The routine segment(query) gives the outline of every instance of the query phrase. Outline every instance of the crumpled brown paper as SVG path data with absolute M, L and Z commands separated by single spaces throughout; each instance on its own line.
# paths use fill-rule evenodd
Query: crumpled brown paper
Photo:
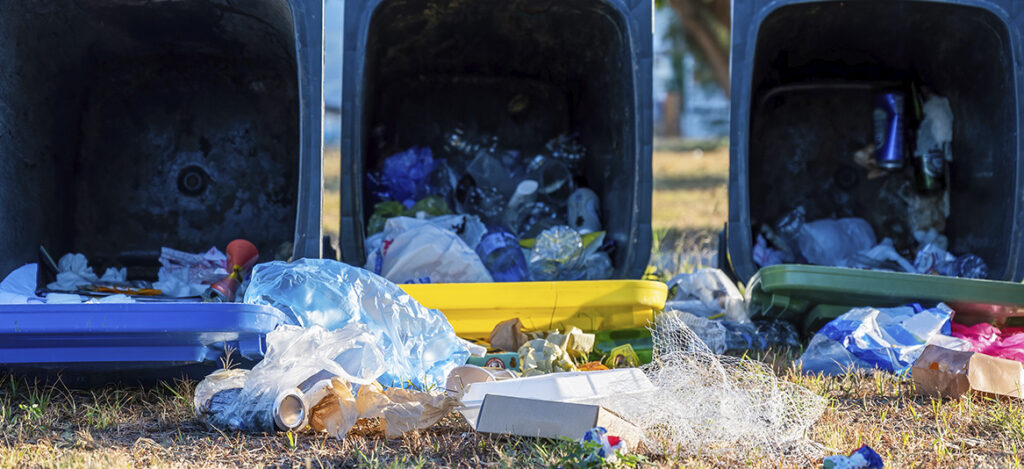
M 523 324 L 519 318 L 507 320 L 497 324 L 492 330 L 488 340 L 489 344 L 493 348 L 512 352 L 517 351 L 529 340 L 528 336 L 522 332 Z
M 450 412 L 458 405 L 458 401 L 443 394 L 437 394 L 408 389 L 394 388 L 383 389 L 377 384 L 361 387 L 356 402 L 360 418 L 383 417 L 385 437 L 396 438 L 409 431 L 426 428 L 434 424 Z

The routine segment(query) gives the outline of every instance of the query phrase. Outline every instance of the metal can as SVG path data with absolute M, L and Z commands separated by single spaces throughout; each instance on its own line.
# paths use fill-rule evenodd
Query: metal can
M 905 113 L 904 107 L 905 97 L 902 92 L 894 91 L 885 91 L 877 94 L 875 98 L 873 117 L 874 125 L 875 155 L 878 166 L 887 169 L 897 169 L 903 167 L 906 152 L 904 131 Z
M 915 170 L 917 183 L 919 191 L 926 193 L 931 193 L 938 192 L 944 189 L 945 185 L 945 176 L 946 162 L 944 153 L 941 150 L 933 149 L 924 153 L 916 156 L 916 166 Z

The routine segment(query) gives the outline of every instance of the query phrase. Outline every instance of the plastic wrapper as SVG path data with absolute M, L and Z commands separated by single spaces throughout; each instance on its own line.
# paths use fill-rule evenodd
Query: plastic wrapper
M 876 246 L 876 237 L 871 227 L 865 220 L 858 218 L 844 218 L 839 220 L 824 219 L 806 223 L 800 228 L 798 240 L 799 250 L 801 254 L 809 263 L 817 265 L 834 266 L 841 266 L 844 260 L 860 252 Z
M 481 187 L 491 187 L 496 188 L 505 198 L 510 197 L 515 190 L 517 185 L 515 180 L 509 177 L 508 171 L 499 159 L 493 154 L 485 152 L 478 152 L 466 169 L 467 174 L 471 176 L 476 184 Z
M 546 230 L 537 237 L 528 259 L 529 271 L 532 280 L 539 281 L 562 280 L 580 280 L 586 275 L 583 240 L 579 233 L 567 226 L 556 226 Z
M 941 303 L 934 308 L 926 309 L 917 304 L 894 308 L 855 308 L 831 321 L 815 334 L 804 353 L 799 360 L 805 372 L 835 375 L 858 369 L 877 369 L 898 373 L 906 372 L 921 354 L 928 343 L 937 336 L 948 336 L 950 332 L 950 319 L 953 312 L 947 305 Z
M 956 338 L 963 339 L 969 343 L 969 351 L 1006 359 L 1024 362 L 1024 328 L 1010 327 L 1001 329 L 987 323 L 981 323 L 970 326 L 964 325 L 954 322 L 951 328 L 951 335 Z
M 670 314 L 682 321 L 690 329 L 707 345 L 710 350 L 718 354 L 722 354 L 728 351 L 761 350 L 778 347 L 800 347 L 800 343 L 798 334 L 793 326 L 786 322 L 774 320 L 769 321 L 741 322 L 725 319 L 712 320 L 682 311 L 669 310 L 664 314 Z
M 749 316 L 744 299 L 736 285 L 719 269 L 706 268 L 698 270 L 689 274 L 679 274 L 672 278 L 668 283 L 669 288 L 676 288 L 675 294 L 666 305 L 666 309 L 685 311 L 701 317 L 714 317 L 720 315 L 737 322 L 749 322 Z
M 449 370 L 465 363 L 469 356 L 467 349 L 457 338 L 451 325 L 439 311 L 425 308 L 393 283 L 368 271 L 329 259 L 302 259 L 293 263 L 273 262 L 257 265 L 245 295 L 245 303 L 274 306 L 292 318 L 295 323 L 307 327 L 318 325 L 331 330 L 339 329 L 351 324 L 362 324 L 376 339 L 386 361 L 386 370 L 379 380 L 385 387 L 409 383 L 422 388 L 443 385 Z
M 848 456 L 842 455 L 835 455 L 824 458 L 822 466 L 822 469 L 883 469 L 884 464 L 881 458 L 873 449 L 866 445 L 864 445 L 852 453 Z
M 407 213 L 412 216 L 419 217 L 422 215 L 426 217 L 434 217 L 451 214 L 451 210 L 444 198 L 437 196 L 428 196 L 416 202 L 413 206 L 408 209 Z
M 303 327 L 284 325 L 267 334 L 267 352 L 263 360 L 247 373 L 231 370 L 214 373 L 197 386 L 194 401 L 197 413 L 214 426 L 243 431 L 266 432 L 277 430 L 299 430 L 308 425 L 311 409 L 329 396 L 331 387 L 339 386 L 344 397 L 346 388 L 351 384 L 371 384 L 386 370 L 385 358 L 376 338 L 362 324 L 350 324 L 332 332 L 318 326 Z M 359 416 L 350 410 L 347 427 L 336 431 L 343 436 Z
M 968 254 L 958 257 L 954 256 L 935 244 L 928 243 L 924 245 L 919 249 L 915 260 L 914 267 L 918 273 L 927 274 L 934 274 L 966 278 L 983 279 L 988 278 L 988 268 L 984 260 L 974 254 Z
M 761 268 L 784 263 L 784 256 L 782 251 L 769 247 L 766 239 L 763 235 L 759 234 L 756 239 L 752 254 L 754 262 Z
M 476 253 L 454 231 L 441 228 L 435 225 L 435 219 L 429 221 L 397 216 L 387 221 L 379 247 L 369 253 L 365 268 L 396 283 L 452 283 L 493 282 L 492 278 Z
M 861 251 L 849 257 L 840 263 L 841 266 L 853 268 L 880 270 L 886 270 L 916 273 L 916 267 L 900 255 L 895 249 L 891 239 L 885 238 L 882 242 L 872 248 Z
M 384 228 L 386 221 L 391 218 L 403 215 L 407 209 L 399 202 L 391 201 L 378 202 L 374 206 L 374 211 L 367 224 L 367 236 L 381 232 Z
M 612 262 L 608 252 L 599 251 L 591 254 L 587 255 L 585 260 L 586 266 L 586 280 L 603 280 L 611 278 L 614 273 Z
M 527 174 L 529 178 L 538 182 L 538 193 L 549 203 L 564 208 L 568 202 L 569 197 L 575 189 L 572 172 L 569 167 L 562 162 L 552 158 L 541 156 L 536 156 L 527 167 Z
M 488 224 L 497 224 L 501 222 L 508 200 L 504 194 L 497 188 L 493 187 L 482 186 L 475 181 L 473 177 L 467 174 L 460 179 L 455 190 L 455 197 L 456 208 L 459 213 L 463 213 L 477 215 Z
M 153 288 L 160 289 L 165 296 L 180 297 L 188 297 L 199 296 L 208 288 L 209 284 L 217 281 L 228 275 L 227 266 L 227 256 L 221 252 L 216 247 L 212 247 L 207 252 L 194 254 L 163 247 L 159 260 L 161 267 L 158 272 L 159 280 L 153 284 Z

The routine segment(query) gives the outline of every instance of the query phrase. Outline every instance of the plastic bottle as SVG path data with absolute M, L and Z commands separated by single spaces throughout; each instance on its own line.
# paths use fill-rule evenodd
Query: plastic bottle
M 539 183 L 538 191 L 551 203 L 563 207 L 567 204 L 568 200 L 574 189 L 573 179 L 570 169 L 564 164 L 557 160 L 538 155 L 530 163 L 527 173 L 530 178 L 535 180 Z
M 526 179 L 519 183 L 510 199 L 508 206 L 503 215 L 504 226 L 517 233 L 520 227 L 529 215 L 535 203 L 537 196 L 538 183 L 534 180 L 530 179 Z
M 578 188 L 570 195 L 568 203 L 568 216 L 569 226 L 575 229 L 582 234 L 585 234 L 601 230 L 601 225 L 599 215 L 599 198 L 593 191 L 587 188 Z
M 481 240 L 476 249 L 477 254 L 496 282 L 513 282 L 528 280 L 528 271 L 524 255 L 516 237 L 502 228 L 492 227 Z
M 583 241 L 579 233 L 567 226 L 555 226 L 544 231 L 537 237 L 529 259 L 529 272 L 532 279 L 541 281 L 550 280 L 581 280 L 586 274 L 583 253 Z

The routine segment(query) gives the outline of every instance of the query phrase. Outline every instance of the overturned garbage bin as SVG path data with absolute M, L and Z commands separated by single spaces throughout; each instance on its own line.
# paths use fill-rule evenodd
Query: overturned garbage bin
M 37 261 L 41 244 L 56 257 L 68 252 L 84 253 L 94 265 L 126 265 L 131 278 L 154 277 L 162 245 L 195 253 L 240 238 L 250 239 L 265 254 L 285 250 L 296 257 L 320 257 L 321 231 L 322 2 L 302 0 L 152 2 L 139 0 L 69 2 L 41 0 L 0 4 L 0 53 L 4 71 L 0 77 L 0 119 L 5 129 L 0 140 L 0 278 L 24 263 Z
M 745 282 L 761 267 L 751 253 L 756 244 L 772 246 L 771 235 L 778 237 L 787 216 L 795 213 L 806 220 L 860 218 L 869 224 L 879 242 L 888 237 L 894 250 L 913 264 L 925 237 L 941 235 L 945 251 L 959 255 L 973 254 L 987 263 L 987 274 L 976 277 L 1019 282 L 1024 277 L 1019 226 L 1023 222 L 1019 183 L 1022 179 L 1019 84 L 1021 57 L 1019 9 L 1013 1 L 801 1 L 737 0 L 733 6 L 730 213 L 726 231 L 727 265 Z M 947 101 L 952 120 L 951 133 L 937 171 L 922 163 L 921 138 L 929 94 Z
M 599 215 L 606 241 L 615 244 L 609 255 L 612 279 L 640 278 L 648 261 L 651 241 L 651 85 L 652 9 L 650 0 L 488 0 L 467 2 L 451 0 L 358 0 L 345 3 L 342 147 L 341 260 L 357 266 L 372 265 L 367 256 L 373 251 L 364 244 L 376 204 L 368 177 L 390 156 L 407 151 L 418 158 L 423 154 L 444 157 L 444 145 L 466 146 L 455 141 L 466 135 L 482 135 L 530 159 L 552 139 L 563 135 L 587 153 L 576 177 L 576 186 L 589 188 L 600 202 Z M 509 173 L 503 177 L 508 195 L 516 188 Z
M 55 260 L 65 253 L 81 253 L 101 273 L 104 267 L 125 267 L 129 280 L 157 280 L 161 247 L 199 253 L 241 237 L 252 241 L 266 259 L 321 256 L 322 8 L 321 0 L 195 1 L 87 0 L 76 2 L 40 0 L 0 3 L 0 120 L 5 130 L 0 135 L 0 279 L 23 272 L 26 286 L 37 270 L 42 245 Z M 29 304 L 30 286 L 23 301 L 0 305 L 0 367 L 43 371 L 50 378 L 56 368 L 92 373 L 111 372 L 110 378 L 131 377 L 142 370 L 158 370 L 162 377 L 201 376 L 224 360 L 258 360 L 263 354 L 265 334 L 289 320 L 272 308 L 234 303 L 200 304 L 197 299 L 161 298 L 158 302 L 143 298 L 128 304 Z

